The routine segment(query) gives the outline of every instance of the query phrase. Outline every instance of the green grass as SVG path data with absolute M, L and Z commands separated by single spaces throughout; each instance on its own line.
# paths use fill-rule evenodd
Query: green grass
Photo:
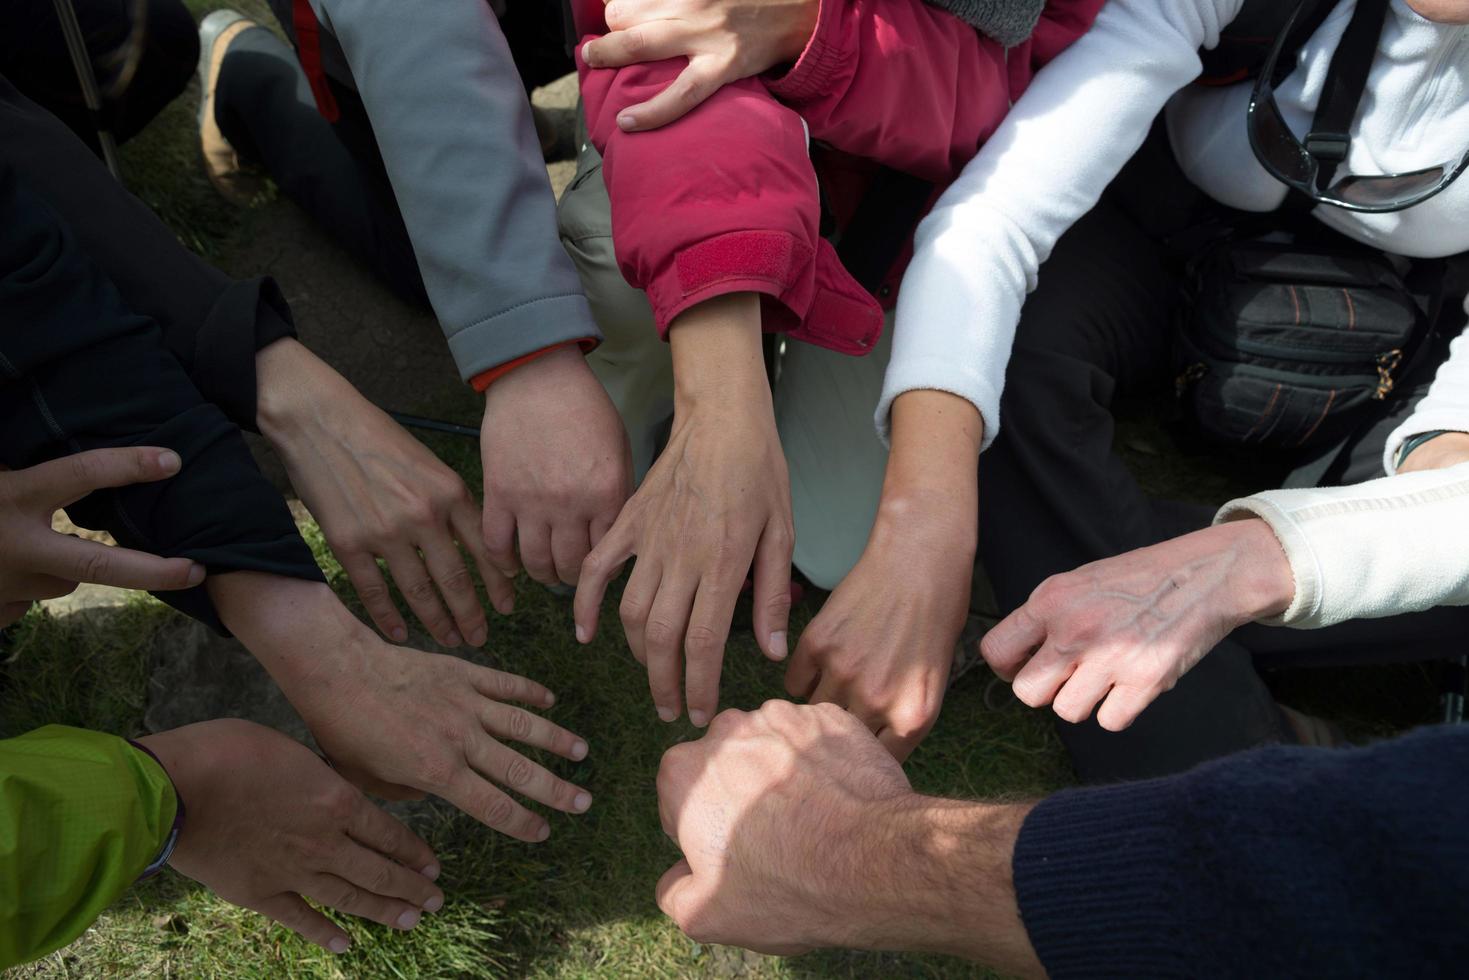
M 583 764 L 545 760 L 595 793 L 596 805 L 583 817 L 554 816 L 550 841 L 531 847 L 494 834 L 442 804 L 414 804 L 398 811 L 436 848 L 443 862 L 447 906 L 407 935 L 344 919 L 357 941 L 348 956 L 333 957 L 170 873 L 133 889 L 72 946 L 11 975 L 86 977 L 667 977 L 951 977 L 975 975 L 970 966 L 946 959 L 830 952 L 783 960 L 692 944 L 659 915 L 652 900 L 654 881 L 678 856 L 659 828 L 653 779 L 662 752 L 695 731 L 656 722 L 642 672 L 616 634 L 616 594 L 605 604 L 603 636 L 584 649 L 571 638 L 569 601 L 522 581 L 515 615 L 495 623 L 488 663 L 542 680 L 559 694 L 553 719 L 587 738 L 593 751 Z M 0 738 L 56 722 L 133 735 L 142 729 L 154 635 L 178 616 L 149 598 L 102 617 L 57 619 L 37 610 L 14 631 L 0 664 Z M 1036 796 L 1066 784 L 1070 773 L 1047 716 L 1020 708 L 983 669 L 968 674 L 948 698 L 942 719 L 907 768 L 922 791 L 963 797 Z M 131 188 L 166 219 L 186 244 L 210 258 L 225 254 L 242 227 L 241 215 L 218 199 L 197 166 L 192 94 L 180 100 L 123 152 Z M 1355 734 L 1380 734 L 1432 717 L 1433 677 L 1418 667 L 1333 672 L 1325 685 L 1319 672 L 1295 672 L 1281 682 L 1303 706 L 1344 719 Z M 1251 485 L 1226 465 L 1179 465 L 1149 409 L 1121 427 L 1120 443 L 1130 463 L 1153 491 L 1215 502 Z M 782 694 L 781 668 L 764 660 L 751 640 L 748 608 L 739 610 L 727 660 L 721 703 L 747 709 Z M 472 488 L 480 485 L 475 447 L 458 439 L 430 438 L 428 443 L 458 469 Z M 357 605 L 314 525 L 302 527 L 345 600 Z M 249 14 L 265 16 L 261 0 L 236 0 Z M 222 4 L 214 0 L 188 0 L 197 15 Z M 796 628 L 814 612 L 809 604 L 796 612 Z

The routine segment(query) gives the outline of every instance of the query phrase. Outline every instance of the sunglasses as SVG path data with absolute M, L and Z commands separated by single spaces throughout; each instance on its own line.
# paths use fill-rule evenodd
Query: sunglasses
M 1277 62 L 1296 22 L 1307 3 L 1303 0 L 1277 39 L 1255 83 L 1248 109 L 1248 132 L 1251 146 L 1259 162 L 1272 176 L 1316 202 L 1356 212 L 1383 213 L 1406 209 L 1427 200 L 1450 185 L 1469 167 L 1469 151 L 1456 162 L 1398 174 L 1372 175 L 1347 174 L 1322 187 L 1323 163 L 1332 171 L 1346 158 L 1351 136 L 1343 133 L 1309 133 L 1304 142 L 1296 138 L 1283 117 L 1274 95 Z

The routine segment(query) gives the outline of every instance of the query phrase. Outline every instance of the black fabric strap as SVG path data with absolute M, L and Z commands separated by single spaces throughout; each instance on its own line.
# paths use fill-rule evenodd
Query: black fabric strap
M 1297 17 L 1275 66 L 1271 80 L 1272 86 L 1277 87 L 1294 71 L 1297 66 L 1299 52 L 1317 31 L 1337 5 L 1338 0 L 1307 0 Z M 1254 7 L 1268 4 L 1273 7 L 1279 0 L 1256 0 L 1246 6 L 1246 14 Z M 1243 15 L 1230 24 L 1231 30 L 1241 21 Z
M 1306 148 L 1318 162 L 1317 188 L 1322 191 L 1329 187 L 1339 165 L 1345 160 L 1350 143 L 1350 131 L 1363 95 L 1385 21 L 1389 0 L 1359 0 L 1330 65 L 1322 95 L 1305 143 Z

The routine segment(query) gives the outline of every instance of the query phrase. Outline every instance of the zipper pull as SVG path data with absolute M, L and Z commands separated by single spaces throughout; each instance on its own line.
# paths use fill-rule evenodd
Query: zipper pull
M 1393 373 L 1400 366 L 1403 356 L 1402 349 L 1394 349 L 1378 356 L 1376 360 L 1379 379 L 1378 385 L 1372 399 L 1382 401 L 1393 391 L 1395 384 Z
M 1207 373 L 1207 366 L 1202 362 L 1198 362 L 1191 365 L 1184 371 L 1176 377 L 1175 382 L 1176 397 L 1182 398 L 1190 386 L 1203 378 Z

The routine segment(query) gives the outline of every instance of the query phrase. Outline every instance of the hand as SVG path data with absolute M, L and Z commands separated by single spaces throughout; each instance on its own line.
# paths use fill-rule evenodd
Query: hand
M 939 715 L 969 603 L 974 554 L 975 511 L 955 513 L 917 503 L 908 522 L 891 522 L 880 514 L 862 558 L 827 600 L 820 612 L 803 631 L 786 676 L 786 690 L 794 697 L 840 705 L 865 723 L 900 762 L 924 739 Z
M 978 507 L 976 466 L 982 430 L 979 413 L 965 400 L 943 392 L 919 390 L 903 394 L 894 402 L 891 452 L 879 511 L 864 554 L 802 634 L 786 676 L 786 689 L 792 696 L 841 705 L 868 725 L 898 760 L 904 760 L 929 732 L 940 711 L 968 607 L 977 536 Z
M 544 584 L 576 584 L 583 560 L 616 519 L 632 488 L 631 461 L 626 434 L 614 405 L 578 350 L 562 349 L 534 360 L 494 382 L 486 392 L 481 442 L 484 476 L 484 539 L 490 559 L 503 574 L 513 578 L 522 563 L 531 577 Z
M 407 641 L 407 626 L 393 602 L 376 559 L 383 557 L 408 605 L 439 644 L 483 646 L 489 631 L 473 578 L 455 542 L 470 552 L 496 609 L 507 614 L 513 605 L 513 584 L 491 564 L 483 542 L 478 508 L 463 481 L 444 463 L 297 341 L 286 339 L 266 347 L 257 356 L 260 427 L 285 464 L 293 485 L 314 517 L 377 627 L 396 643 Z
M 576 636 L 585 644 L 595 633 L 599 609 L 607 584 L 633 554 L 639 559 L 623 593 L 620 614 L 631 651 L 646 666 L 656 711 L 665 722 L 680 715 L 680 674 L 686 657 L 686 690 L 691 723 L 703 727 L 716 711 L 722 660 L 735 605 L 753 558 L 756 638 L 771 659 L 783 659 L 787 651 L 790 565 L 793 536 L 787 468 L 775 428 L 771 398 L 760 355 L 758 305 L 750 294 L 709 301 L 680 317 L 674 326 L 675 416 L 669 442 L 609 532 L 584 562 L 575 601 Z
M 773 700 L 754 713 L 727 711 L 716 718 L 704 738 L 669 749 L 658 774 L 659 807 L 664 829 L 685 854 L 657 883 L 658 906 L 697 942 L 732 944 L 783 956 L 825 946 L 946 953 L 976 959 L 1007 975 L 1034 976 L 1043 973 L 1018 914 L 1011 867 L 1016 839 L 1029 805 L 987 806 L 915 795 L 900 767 L 856 718 L 831 705 L 799 706 Z
M 658 774 L 659 811 L 665 831 L 685 855 L 657 883 L 658 906 L 696 941 L 738 945 L 775 955 L 793 955 L 822 946 L 866 946 L 872 937 L 864 925 L 887 902 L 865 909 L 862 900 L 876 889 L 901 887 L 899 880 L 881 880 L 887 868 L 869 846 L 887 838 L 883 824 L 916 797 L 902 769 L 855 717 L 830 704 L 805 707 L 772 700 L 755 712 L 724 711 L 713 721 L 705 738 L 673 747 L 665 755 Z
M 1051 703 L 1058 716 L 1075 724 L 1086 720 L 1100 701 L 1096 722 L 1109 731 L 1121 731 L 1240 624 L 1282 613 L 1294 598 L 1294 580 L 1283 550 L 1265 521 L 1250 519 L 1224 524 L 1091 564 L 1044 581 L 1027 602 L 983 637 L 980 649 L 986 661 L 1001 677 L 1012 681 L 1017 698 L 1035 708 Z
M 182 590 L 200 585 L 206 576 L 205 567 L 185 558 L 165 558 L 80 539 L 51 530 L 54 513 L 97 490 L 164 480 L 178 473 L 182 462 L 174 451 L 152 447 L 129 447 L 83 452 L 13 472 L 0 468 L 0 628 L 11 624 L 24 615 L 34 601 L 68 595 L 82 582 L 153 591 Z
M 301 744 L 264 726 L 233 719 L 200 723 L 139 739 L 162 763 L 185 806 L 185 819 L 169 865 L 233 904 L 259 912 L 334 953 L 344 953 L 351 941 L 345 932 L 305 902 L 303 898 L 401 930 L 412 929 L 425 911 L 438 912 L 445 899 L 433 882 L 440 872 L 434 853 L 418 836 L 380 809 Z
M 609 0 L 604 13 L 609 33 L 582 46 L 582 58 L 591 68 L 614 68 L 677 57 L 688 57 L 688 65 L 678 78 L 652 100 L 624 109 L 618 116 L 619 127 L 626 131 L 656 129 L 682 117 L 723 86 L 798 59 L 815 30 L 820 0 Z
M 590 794 L 552 774 L 505 744 L 512 740 L 574 760 L 586 758 L 587 744 L 561 727 L 505 701 L 549 709 L 555 698 L 543 686 L 517 676 L 474 665 L 458 658 L 387 645 L 354 618 L 325 585 L 252 573 L 233 573 L 212 579 L 211 594 L 224 622 L 269 671 L 312 732 L 321 749 L 343 775 L 366 790 L 391 799 L 432 792 L 488 826 L 524 841 L 544 841 L 551 831 L 547 822 L 496 787 L 495 783 L 563 812 L 582 813 L 592 804 Z

